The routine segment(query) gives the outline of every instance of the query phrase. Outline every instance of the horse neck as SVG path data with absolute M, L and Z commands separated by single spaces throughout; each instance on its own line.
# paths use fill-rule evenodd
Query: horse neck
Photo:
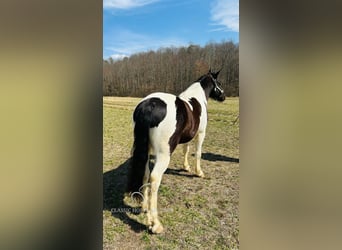
M 196 98 L 200 103 L 207 104 L 207 99 L 204 91 L 200 83 L 201 82 L 196 82 L 191 85 L 179 95 L 179 97 L 187 101 L 191 99 L 192 98 Z
M 213 86 L 211 77 L 207 76 L 202 76 L 199 80 L 201 86 L 205 94 L 206 98 L 207 101 L 209 98 L 209 96 Z

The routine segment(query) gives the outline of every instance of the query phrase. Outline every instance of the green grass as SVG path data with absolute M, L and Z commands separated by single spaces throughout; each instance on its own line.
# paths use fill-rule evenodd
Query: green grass
M 223 103 L 209 101 L 207 136 L 203 144 L 202 157 L 202 169 L 206 176 L 204 179 L 192 177 L 190 173 L 180 172 L 178 176 L 172 172 L 165 173 L 159 190 L 158 203 L 159 214 L 165 230 L 161 235 L 151 235 L 145 227 L 145 214 L 134 214 L 129 211 L 120 213 L 112 213 L 110 209 L 126 207 L 122 201 L 127 172 L 128 161 L 133 141 L 132 113 L 140 98 L 103 97 L 104 118 L 103 129 L 104 133 L 103 144 L 104 153 L 103 157 L 104 185 L 103 234 L 104 249 L 239 249 L 239 220 L 238 216 L 239 182 L 239 120 L 234 123 L 239 113 L 239 98 L 229 98 Z M 169 169 L 179 169 L 183 164 L 182 148 L 178 146 L 171 158 Z M 191 143 L 189 162 L 192 168 L 194 161 L 194 145 Z

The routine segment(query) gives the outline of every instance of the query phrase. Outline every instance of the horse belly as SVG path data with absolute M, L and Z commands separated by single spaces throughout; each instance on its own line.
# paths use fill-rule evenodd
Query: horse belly
M 190 142 L 196 135 L 198 130 L 197 129 L 195 130 L 193 129 L 182 133 L 180 137 L 179 143 L 182 144 Z

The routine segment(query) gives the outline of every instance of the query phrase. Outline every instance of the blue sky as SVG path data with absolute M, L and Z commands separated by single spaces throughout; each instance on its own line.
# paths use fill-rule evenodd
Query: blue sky
M 110 58 L 117 59 L 137 53 L 152 50 L 156 50 L 161 47 L 172 47 L 187 46 L 190 44 L 194 44 L 203 46 L 209 42 L 233 41 L 235 43 L 239 43 L 239 4 L 238 0 L 145 0 L 104 0 L 103 5 L 103 58 L 106 59 Z

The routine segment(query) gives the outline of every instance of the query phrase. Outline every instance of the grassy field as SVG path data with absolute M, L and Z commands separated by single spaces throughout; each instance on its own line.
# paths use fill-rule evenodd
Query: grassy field
M 159 215 L 165 230 L 161 235 L 150 234 L 144 224 L 145 218 L 144 214 L 136 214 L 119 210 L 126 207 L 123 202 L 123 194 L 125 189 L 128 161 L 133 140 L 132 113 L 140 98 L 104 97 L 103 102 L 104 121 L 103 126 L 103 163 L 104 192 L 103 213 L 103 249 L 239 249 L 239 220 L 238 216 L 239 194 L 239 120 L 235 120 L 239 113 L 239 98 L 227 98 L 225 102 L 221 103 L 209 101 L 207 135 L 203 144 L 202 157 L 202 169 L 206 178 L 197 178 L 190 173 L 179 170 L 183 165 L 182 147 L 177 147 L 171 158 L 169 168 L 163 176 L 158 198 Z M 189 158 L 190 166 L 194 167 L 194 158 L 192 154 Z M 190 153 L 194 154 L 194 146 L 191 142 Z

